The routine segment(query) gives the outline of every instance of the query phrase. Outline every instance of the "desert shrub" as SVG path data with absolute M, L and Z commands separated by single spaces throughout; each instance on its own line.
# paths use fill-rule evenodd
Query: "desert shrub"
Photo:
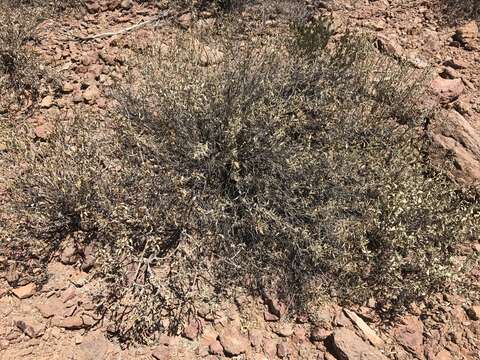
M 164 0 L 165 6 L 175 7 L 184 10 L 189 9 L 195 12 L 202 11 L 212 11 L 221 16 L 232 14 L 238 14 L 238 12 L 245 10 L 258 19 L 259 15 L 264 18 L 274 17 L 282 13 L 283 18 L 295 17 L 302 14 L 307 11 L 306 1 L 300 0 L 266 0 L 262 1 L 254 0 L 182 0 L 178 1 Z
M 48 72 L 28 45 L 36 40 L 36 28 L 41 21 L 62 11 L 80 6 L 82 2 L 78 0 L 60 1 L 32 0 L 15 1 L 11 0 L 2 0 L 0 6 L 0 108 L 8 109 L 11 105 L 31 100 L 35 101 L 39 95 L 42 84 L 48 80 L 52 80 Z
M 189 8 L 195 10 L 215 10 L 225 12 L 242 9 L 246 5 L 256 2 L 253 0 L 184 0 L 171 2 L 167 0 L 167 3 L 172 6 L 176 6 L 184 9 Z
M 3 241 L 10 257 L 37 258 L 37 266 L 44 266 L 66 238 L 74 233 L 79 246 L 96 245 L 97 266 L 95 271 L 107 281 L 98 298 L 102 312 L 110 314 L 114 333 L 123 340 L 146 341 L 158 331 L 175 330 L 179 322 L 195 310 L 196 301 L 229 295 L 235 288 L 274 289 L 293 311 L 307 309 L 321 298 L 332 296 L 340 301 L 360 303 L 373 296 L 385 310 L 395 311 L 451 283 L 458 274 L 450 258 L 455 253 L 456 245 L 478 235 L 479 211 L 476 193 L 463 189 L 430 164 L 425 153 L 429 141 L 419 129 L 425 117 L 414 105 L 421 88 L 418 75 L 374 51 L 367 41 L 348 35 L 335 45 L 314 47 L 311 53 L 293 50 L 290 38 L 245 45 L 232 50 L 225 46 L 223 61 L 211 67 L 200 67 L 188 42 L 179 41 L 174 52 L 166 53 L 164 46 L 156 47 L 132 64 L 133 78 L 115 92 L 121 112 L 112 124 L 81 120 L 58 130 L 47 143 L 18 142 L 7 155 L 13 163 L 19 156 L 27 156 L 25 168 L 10 189 L 11 207 L 21 220 L 9 225 Z
M 377 55 L 365 41 L 348 35 L 332 51 L 325 50 L 324 38 L 308 55 L 303 51 L 286 54 L 278 44 L 262 49 L 247 50 L 240 56 L 234 52 L 213 72 L 199 70 L 183 63 L 149 62 L 145 66 L 145 84 L 137 91 L 125 90 L 123 102 L 126 116 L 145 140 L 137 143 L 149 144 L 141 151 L 170 174 L 175 174 L 186 183 L 184 190 L 193 200 L 191 219 L 185 218 L 183 228 L 213 237 L 219 270 L 215 277 L 223 283 L 252 275 L 268 283 L 276 277 L 289 296 L 306 299 L 327 286 L 340 298 L 359 301 L 375 294 L 381 294 L 387 306 L 401 306 L 439 287 L 446 280 L 449 256 L 456 241 L 466 240 L 478 230 L 478 215 L 474 197 L 470 197 L 425 161 L 423 152 L 429 141 L 417 130 L 422 124 L 422 114 L 415 109 L 415 99 L 419 94 L 421 78 L 409 69 Z
M 291 22 L 291 29 L 293 36 L 292 46 L 294 51 L 302 52 L 305 57 L 316 53 L 317 51 L 322 50 L 328 45 L 328 41 L 332 35 L 331 24 L 326 19 L 322 18 L 312 21 L 306 22 L 301 18 Z
M 15 95 L 19 94 L 25 96 L 30 95 L 35 98 L 38 94 L 38 84 L 42 75 L 37 71 L 38 67 L 33 60 L 33 55 L 25 47 L 27 40 L 31 37 L 36 24 L 36 14 L 31 10 L 21 5 L 14 5 L 8 2 L 2 2 L 0 5 L 0 81 L 3 103 L 8 96 L 8 92 L 13 90 Z
M 462 1 L 448 0 L 437 0 L 434 4 L 438 6 L 443 19 L 450 24 L 458 24 L 463 21 L 468 20 L 480 20 L 480 3 L 476 0 L 466 0 Z

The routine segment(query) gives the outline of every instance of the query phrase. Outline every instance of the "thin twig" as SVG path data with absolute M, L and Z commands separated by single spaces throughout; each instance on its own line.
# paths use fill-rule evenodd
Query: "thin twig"
M 137 30 L 150 24 L 156 22 L 163 20 L 174 15 L 172 12 L 167 12 L 162 14 L 148 20 L 143 21 L 131 26 L 115 31 L 107 32 L 94 35 L 87 36 L 73 35 L 75 40 L 84 41 L 88 41 L 118 35 L 124 34 L 132 31 Z M 183 12 L 175 15 L 180 16 L 186 12 Z

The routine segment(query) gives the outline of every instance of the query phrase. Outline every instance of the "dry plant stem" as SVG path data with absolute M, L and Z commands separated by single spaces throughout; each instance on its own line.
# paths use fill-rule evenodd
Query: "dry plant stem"
M 107 32 L 89 36 L 72 35 L 74 39 L 80 41 L 89 41 L 102 38 L 125 34 L 142 28 L 153 23 L 161 21 L 173 16 L 180 16 L 186 13 L 185 11 L 178 14 L 174 14 L 170 12 L 167 12 L 155 17 L 148 20 L 142 21 L 134 25 L 115 31 Z

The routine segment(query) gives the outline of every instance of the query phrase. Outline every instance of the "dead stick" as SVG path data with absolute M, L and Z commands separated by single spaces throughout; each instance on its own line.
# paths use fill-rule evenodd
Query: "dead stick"
M 89 36 L 85 36 L 73 35 L 76 40 L 83 41 L 88 41 L 101 38 L 124 34 L 131 31 L 136 30 L 152 23 L 163 20 L 173 15 L 169 12 L 162 14 L 151 19 L 143 21 L 131 26 L 117 31 L 107 32 Z M 183 12 L 177 15 L 180 16 L 187 12 Z

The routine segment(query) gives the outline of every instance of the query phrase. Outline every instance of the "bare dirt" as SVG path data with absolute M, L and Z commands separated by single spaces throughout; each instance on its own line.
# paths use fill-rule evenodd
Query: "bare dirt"
M 301 318 L 284 322 L 282 306 L 274 298 L 239 296 L 232 304 L 223 304 L 214 312 L 200 309 L 181 334 L 161 335 L 152 345 L 123 348 L 116 339 L 109 339 L 109 324 L 94 312 L 93 289 L 101 285 L 87 273 L 68 263 L 68 253 L 62 253 L 49 267 L 50 280 L 40 289 L 27 283 L 11 287 L 9 283 L 15 275 L 14 270 L 4 275 L 0 283 L 0 359 L 186 359 L 235 357 L 239 359 L 337 359 L 341 360 L 384 359 L 472 360 L 480 358 L 480 304 L 471 304 L 459 295 L 439 294 L 428 302 L 414 305 L 407 314 L 391 323 L 382 321 L 375 311 L 375 298 L 364 306 L 344 309 L 334 304 L 326 305 L 314 319 Z M 470 183 L 480 181 L 480 41 L 476 16 L 460 16 L 462 10 L 451 3 L 429 0 L 394 0 L 362 1 L 334 0 L 319 7 L 318 12 L 331 16 L 337 32 L 364 31 L 377 38 L 380 49 L 419 68 L 432 69 L 435 74 L 430 97 L 424 101 L 440 105 L 436 115 L 438 119 L 429 130 L 439 149 L 447 150 L 455 155 L 457 167 L 456 177 Z M 187 14 L 169 16 L 174 23 L 156 19 L 160 11 L 156 6 L 128 1 L 105 1 L 89 1 L 85 13 L 47 21 L 40 26 L 40 43 L 30 45 L 63 79 L 61 91 L 42 94 L 37 104 L 28 104 L 31 111 L 20 108 L 17 116 L 30 124 L 32 138 L 46 138 L 55 124 L 53 119 L 74 117 L 74 112 L 88 111 L 107 117 L 113 101 L 109 95 L 109 87 L 124 76 L 127 64 L 126 60 L 133 50 L 147 46 L 152 37 L 169 39 L 177 31 L 187 31 L 197 21 L 203 21 L 203 26 L 215 26 L 216 19 L 206 14 L 200 19 L 194 20 Z M 480 263 L 472 268 L 472 275 L 480 286 Z M 464 254 L 480 252 L 480 243 L 474 243 Z M 103 33 L 120 31 L 141 24 L 133 31 L 112 35 Z

